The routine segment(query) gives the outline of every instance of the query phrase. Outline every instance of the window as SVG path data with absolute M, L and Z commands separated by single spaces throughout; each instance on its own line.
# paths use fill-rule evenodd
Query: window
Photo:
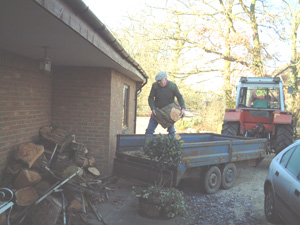
M 125 85 L 124 84 L 123 93 L 123 109 L 122 124 L 122 128 L 124 129 L 128 128 L 128 119 L 129 103 L 129 86 Z
M 280 109 L 280 100 L 279 89 L 274 87 L 258 87 L 260 88 L 247 87 L 249 88 L 243 87 L 240 94 L 239 104 L 249 107 L 268 108 Z
M 295 147 L 291 149 L 286 152 L 282 157 L 280 163 L 284 166 L 282 167 L 286 167 L 291 155 L 292 155 L 293 152 L 296 147 Z
M 300 172 L 300 163 L 299 165 L 300 157 L 300 147 L 299 145 L 293 153 L 290 159 L 286 168 L 296 177 L 298 177 Z
M 241 88 L 240 93 L 239 105 L 244 106 L 246 106 L 246 100 L 247 88 Z

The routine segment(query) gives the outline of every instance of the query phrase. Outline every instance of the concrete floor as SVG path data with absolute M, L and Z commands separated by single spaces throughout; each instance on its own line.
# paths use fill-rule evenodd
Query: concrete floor
M 116 184 L 116 189 L 108 192 L 109 200 L 97 206 L 98 211 L 102 216 L 106 224 L 111 225 L 173 225 L 185 225 L 189 224 L 186 219 L 178 216 L 178 217 L 171 219 L 151 219 L 140 216 L 138 210 L 138 200 L 134 194 L 132 194 L 132 186 L 140 185 L 138 183 L 120 178 Z

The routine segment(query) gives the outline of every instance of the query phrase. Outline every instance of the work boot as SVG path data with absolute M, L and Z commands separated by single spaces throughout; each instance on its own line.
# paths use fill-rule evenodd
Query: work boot
M 146 147 L 149 142 L 153 139 L 153 135 L 145 135 L 145 139 L 144 148 Z

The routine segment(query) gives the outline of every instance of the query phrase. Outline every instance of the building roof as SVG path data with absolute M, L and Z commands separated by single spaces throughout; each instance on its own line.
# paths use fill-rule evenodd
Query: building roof
M 145 82 L 147 79 L 147 75 L 140 65 L 131 57 L 107 28 L 89 9 L 82 0 L 6 0 L 1 2 L 0 13 L 0 48 L 29 58 L 37 60 L 44 57 L 44 49 L 47 48 L 47 54 L 53 66 L 75 66 L 92 67 L 111 68 L 116 70 L 138 82 Z

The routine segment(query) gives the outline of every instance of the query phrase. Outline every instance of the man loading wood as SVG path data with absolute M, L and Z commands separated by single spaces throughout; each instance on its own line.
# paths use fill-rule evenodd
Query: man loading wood
M 153 135 L 158 124 L 157 120 L 155 118 L 158 109 L 161 109 L 171 104 L 175 104 L 175 96 L 179 102 L 180 108 L 180 117 L 185 117 L 185 102 L 179 90 L 177 85 L 173 82 L 167 79 L 167 72 L 162 71 L 157 74 L 155 78 L 156 82 L 153 83 L 148 99 L 148 102 L 152 112 L 147 129 L 146 130 L 146 135 Z M 171 137 L 175 137 L 175 132 L 176 134 L 174 123 L 173 123 L 166 129 Z

